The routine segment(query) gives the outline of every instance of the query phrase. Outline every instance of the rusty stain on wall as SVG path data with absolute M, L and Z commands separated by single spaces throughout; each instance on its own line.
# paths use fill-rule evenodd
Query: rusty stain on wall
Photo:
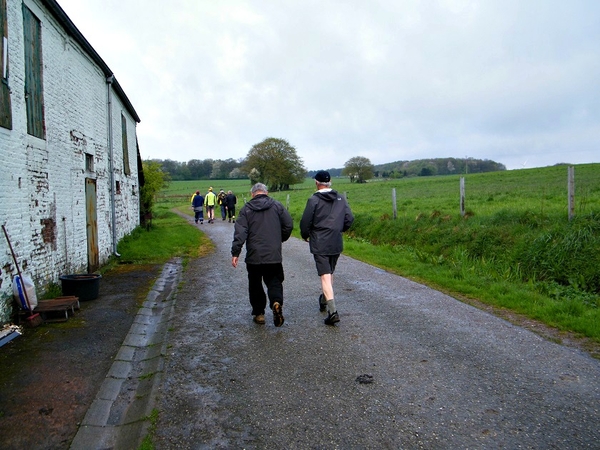
M 56 226 L 55 221 L 51 218 L 47 218 L 45 219 L 41 219 L 40 222 L 42 226 L 42 234 L 43 242 L 48 244 L 56 244 Z

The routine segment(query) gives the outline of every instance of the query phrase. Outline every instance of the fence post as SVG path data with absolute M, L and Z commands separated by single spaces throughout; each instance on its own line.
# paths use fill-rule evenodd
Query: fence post
M 288 192 L 286 200 L 286 209 L 289 210 L 290 202 L 290 195 Z
M 464 177 L 460 177 L 460 213 L 464 218 L 465 212 L 465 181 Z
M 393 218 L 394 220 L 397 219 L 397 203 L 396 190 L 394 187 L 392 190 L 393 214 Z
M 575 183 L 574 166 L 569 166 L 568 169 L 568 220 L 571 221 L 575 215 Z

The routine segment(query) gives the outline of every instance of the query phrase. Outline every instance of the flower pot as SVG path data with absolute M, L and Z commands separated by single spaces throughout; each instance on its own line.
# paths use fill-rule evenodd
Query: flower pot
M 74 296 L 78 297 L 80 301 L 93 300 L 98 297 L 101 274 L 71 274 L 69 275 L 63 275 L 59 277 L 62 285 L 62 292 L 64 296 Z

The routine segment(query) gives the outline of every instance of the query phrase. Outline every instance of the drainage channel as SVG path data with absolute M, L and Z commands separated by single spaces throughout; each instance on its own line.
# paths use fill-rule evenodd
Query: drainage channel
M 152 411 L 163 374 L 167 342 L 167 334 L 173 315 L 175 300 L 175 291 L 181 278 L 182 266 L 181 259 L 177 258 L 165 264 L 161 273 L 136 316 L 132 325 L 95 399 L 86 414 L 70 447 L 74 450 L 97 448 L 129 449 L 138 447 L 150 424 L 148 418 Z

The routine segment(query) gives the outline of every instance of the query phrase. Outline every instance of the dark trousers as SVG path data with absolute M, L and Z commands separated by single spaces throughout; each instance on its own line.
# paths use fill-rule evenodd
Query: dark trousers
M 195 210 L 195 221 L 197 222 L 200 221 L 198 220 L 203 221 L 203 210 L 201 209 L 198 211 Z
M 229 220 L 230 219 L 235 219 L 235 207 L 231 208 L 228 208 L 227 210 Z
M 220 205 L 222 219 L 225 220 L 226 216 L 226 207 L 223 203 L 223 205 Z
M 265 314 L 266 302 L 267 298 L 264 291 L 262 283 L 266 284 L 269 301 L 269 305 L 272 310 L 274 302 L 279 302 L 283 307 L 283 289 L 284 273 L 282 263 L 274 264 L 246 264 L 248 273 L 249 289 L 249 297 L 252 308 L 252 315 Z

